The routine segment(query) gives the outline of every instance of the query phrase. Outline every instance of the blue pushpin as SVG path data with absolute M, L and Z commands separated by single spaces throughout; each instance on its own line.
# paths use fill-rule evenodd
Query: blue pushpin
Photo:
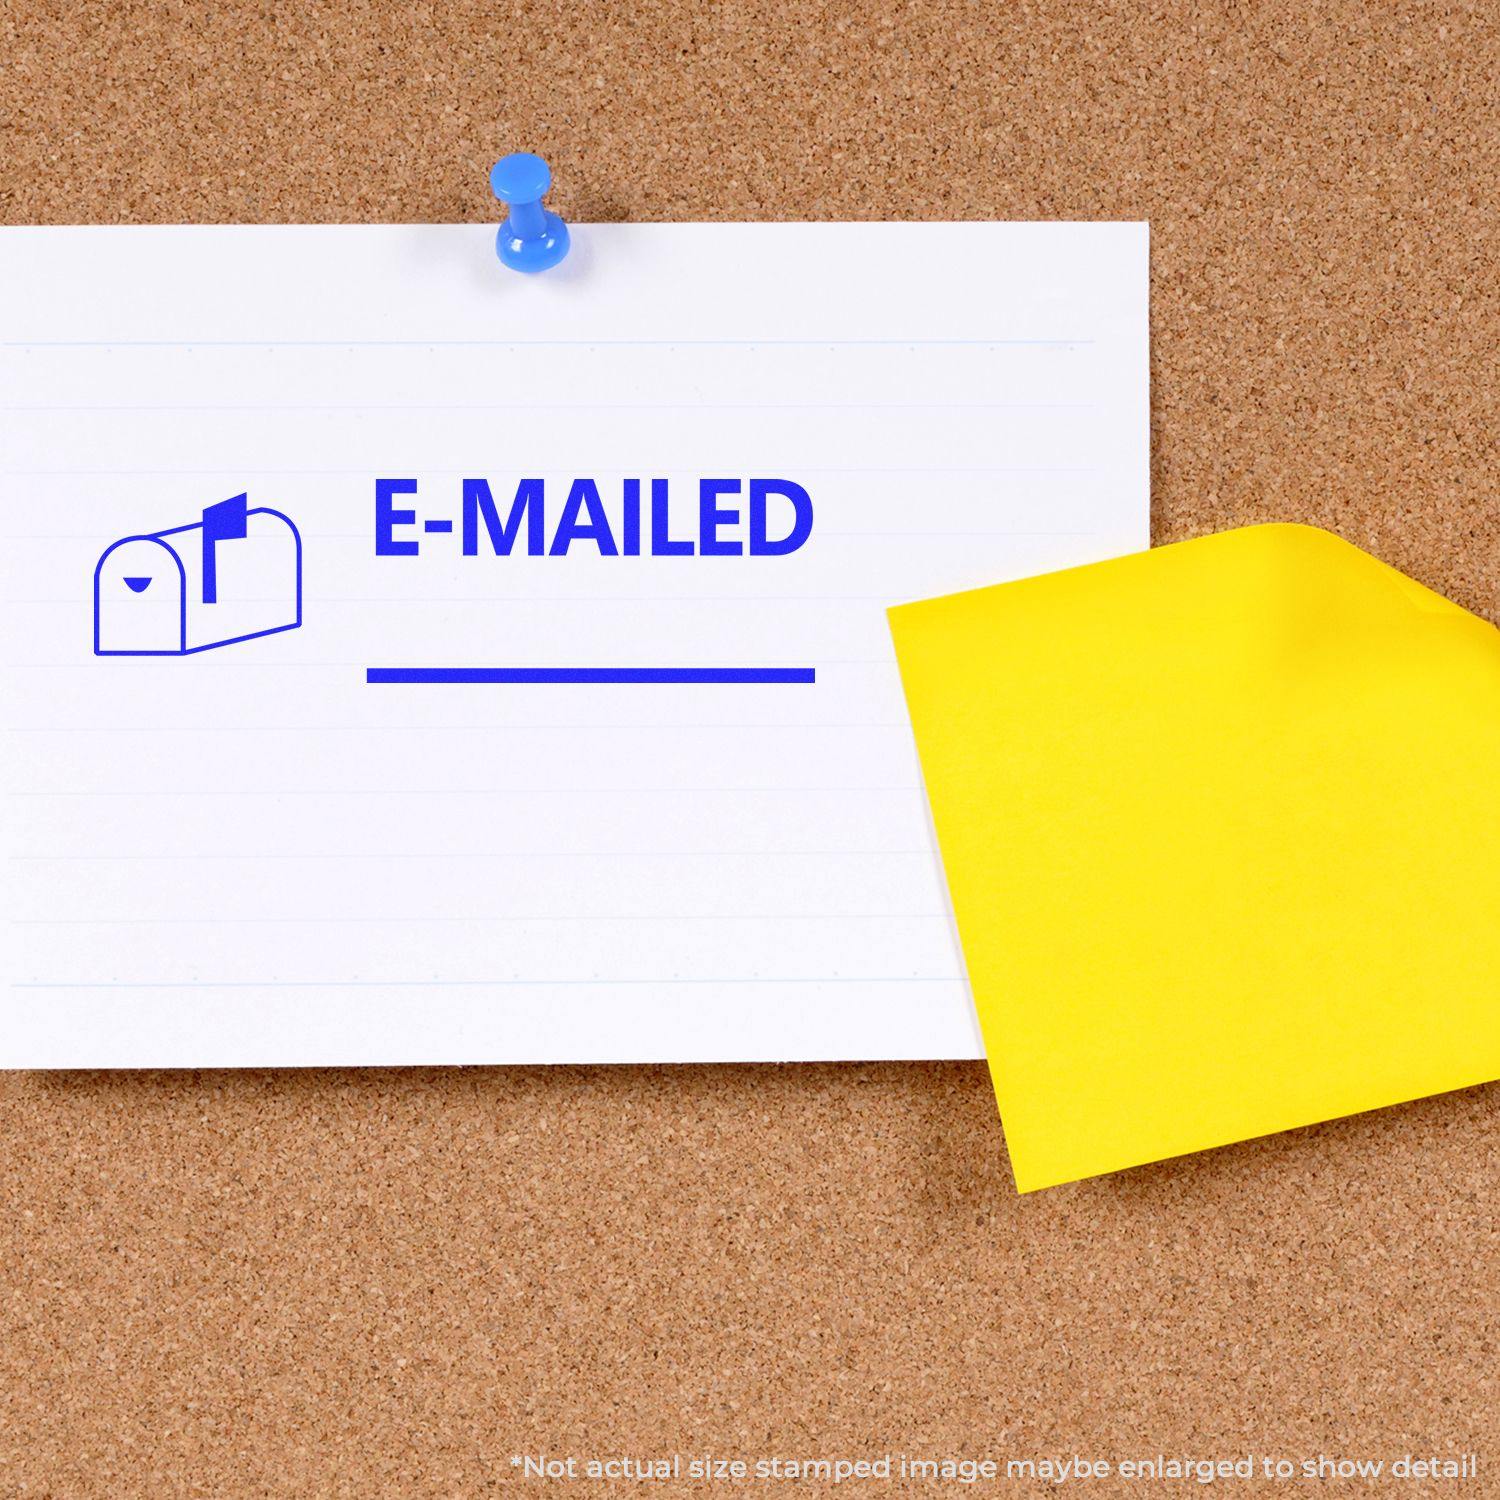
M 570 238 L 567 226 L 557 215 L 543 208 L 541 200 L 551 185 L 550 169 L 540 156 L 522 152 L 505 156 L 491 169 L 490 184 L 496 198 L 508 205 L 509 213 L 497 232 L 496 249 L 501 261 L 513 269 L 531 274 L 557 265 L 569 252 Z

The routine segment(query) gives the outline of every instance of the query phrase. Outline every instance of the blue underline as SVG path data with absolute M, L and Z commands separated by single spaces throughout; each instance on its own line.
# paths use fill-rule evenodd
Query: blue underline
M 411 668 L 371 667 L 366 669 L 366 684 L 810 684 L 815 682 L 815 668 L 806 667 L 512 667 L 478 668 Z

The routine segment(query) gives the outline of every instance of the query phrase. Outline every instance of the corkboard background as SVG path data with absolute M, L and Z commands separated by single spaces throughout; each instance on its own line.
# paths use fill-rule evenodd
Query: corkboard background
M 1500 1494 L 1500 1087 L 1492 1086 L 1018 1199 L 980 1065 L 4 1076 L 0 1081 L 0 1494 L 68 1497 L 586 1493 L 514 1477 L 511 1453 L 998 1454 L 1481 1452 L 1488 1478 L 1431 1493 Z M 9 223 L 487 219 L 486 165 L 523 143 L 553 160 L 557 208 L 573 218 L 1147 217 L 1153 224 L 1154 529 L 1161 542 L 1255 519 L 1323 523 L 1492 619 L 1500 615 L 1500 503 L 1496 497 L 1496 13 L 1481 4 L 1071 4 L 982 0 L 642 0 L 638 3 L 0 3 L 0 218 Z

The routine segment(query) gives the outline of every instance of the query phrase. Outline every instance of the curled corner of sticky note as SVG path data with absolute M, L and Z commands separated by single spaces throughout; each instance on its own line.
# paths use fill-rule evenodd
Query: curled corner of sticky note
M 893 608 L 891 625 L 946 874 L 1018 1186 L 1025 1191 L 1500 1078 L 1500 630 L 1329 533 L 1307 526 L 1248 527 L 1078 569 Z

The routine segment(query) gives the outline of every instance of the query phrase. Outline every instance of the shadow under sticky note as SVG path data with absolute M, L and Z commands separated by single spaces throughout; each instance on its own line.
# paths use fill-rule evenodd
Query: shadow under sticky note
M 1025 1191 L 1490 1080 L 1500 1065 L 1500 631 L 1328 533 L 1298 525 L 1238 530 L 1075 570 L 893 608 L 891 624 L 954 909 L 1018 1187 Z

